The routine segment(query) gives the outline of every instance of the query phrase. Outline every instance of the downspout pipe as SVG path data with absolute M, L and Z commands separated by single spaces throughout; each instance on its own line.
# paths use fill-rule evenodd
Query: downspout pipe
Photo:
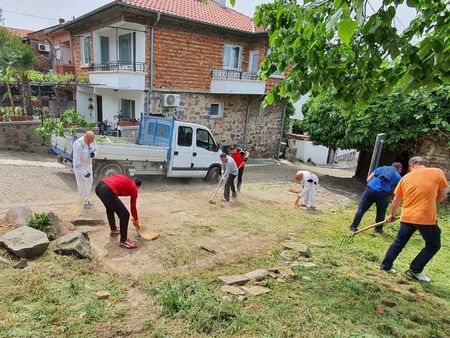
M 282 120 L 280 136 L 279 140 L 277 156 L 277 160 L 281 159 L 280 158 L 280 155 L 282 140 L 284 129 L 284 123 L 285 123 L 287 107 L 288 103 L 286 101 L 284 104 Z
M 157 15 L 156 21 L 151 25 L 150 30 L 150 87 L 148 92 L 147 93 L 147 108 L 149 116 L 151 112 L 150 105 L 151 107 L 151 101 L 150 96 L 154 89 L 154 29 L 157 25 L 159 22 L 161 17 L 161 13 L 158 12 Z

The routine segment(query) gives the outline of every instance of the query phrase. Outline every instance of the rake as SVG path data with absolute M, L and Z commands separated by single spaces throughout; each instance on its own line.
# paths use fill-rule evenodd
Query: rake
M 385 224 L 386 222 L 386 220 L 379 222 L 366 227 L 352 233 L 352 235 L 348 236 L 345 237 L 341 242 L 339 246 L 341 248 L 345 248 L 349 246 L 352 242 L 357 234 L 361 233 L 374 228 Z

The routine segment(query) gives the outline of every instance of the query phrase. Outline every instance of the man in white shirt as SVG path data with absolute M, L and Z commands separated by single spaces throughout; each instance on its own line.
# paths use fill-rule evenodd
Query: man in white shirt
M 318 177 L 314 174 L 308 171 L 298 171 L 295 175 L 295 180 L 302 183 L 302 189 L 298 196 L 302 201 L 302 207 L 306 207 L 309 201 L 309 208 L 313 210 L 316 209 L 315 203 L 315 199 L 318 183 L 319 182 Z M 296 205 L 298 205 L 298 201 L 297 199 Z
M 93 204 L 89 201 L 89 197 L 93 183 L 93 178 L 92 159 L 97 155 L 97 146 L 95 140 L 95 133 L 89 130 L 85 135 L 77 139 L 73 144 L 73 168 L 75 175 L 77 184 L 78 192 L 83 201 L 85 208 L 90 206 Z
M 238 169 L 236 163 L 232 157 L 222 153 L 220 156 L 222 163 L 222 174 L 225 180 L 224 197 L 223 202 L 229 202 L 230 198 L 230 191 L 231 189 L 233 199 L 237 197 L 236 189 L 234 183 L 235 178 L 238 176 Z

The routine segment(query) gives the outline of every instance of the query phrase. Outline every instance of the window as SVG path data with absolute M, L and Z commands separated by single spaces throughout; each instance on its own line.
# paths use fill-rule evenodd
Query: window
M 224 48 L 223 63 L 223 67 L 227 69 L 236 69 L 236 70 L 240 69 L 241 57 L 241 47 L 237 46 L 229 45 L 225 45 Z
M 103 64 L 107 64 L 109 61 L 109 37 L 100 36 L 101 57 L 101 63 Z
M 256 51 L 250 51 L 249 58 L 249 65 L 248 70 L 252 75 L 257 74 L 257 73 L 259 69 L 259 51 L 255 50 Z
M 121 101 L 121 106 L 122 118 L 124 121 L 128 121 L 135 120 L 135 101 L 131 100 L 123 99 Z
M 203 148 L 209 151 L 215 151 L 216 148 L 215 143 L 212 137 L 208 131 L 203 129 L 197 129 L 196 142 L 196 146 L 202 148 Z
M 191 127 L 181 126 L 178 129 L 178 138 L 177 142 L 178 146 L 182 146 L 191 147 L 192 145 L 192 140 L 193 130 Z
M 129 33 L 128 34 L 120 35 L 119 38 L 119 60 L 121 64 L 131 64 L 132 60 L 132 35 L 133 34 Z
M 220 103 L 212 103 L 210 107 L 210 111 L 209 116 L 211 118 L 221 118 L 223 114 L 222 113 L 222 108 Z
M 90 40 L 91 40 L 89 36 L 88 36 L 81 38 L 82 62 L 85 66 L 86 65 L 90 64 L 91 58 L 91 45 Z
M 270 76 L 273 77 L 271 76 L 276 77 L 280 77 L 282 76 L 282 72 L 281 72 L 278 70 L 277 70 Z M 271 48 L 268 48 L 267 53 L 268 56 L 271 52 Z

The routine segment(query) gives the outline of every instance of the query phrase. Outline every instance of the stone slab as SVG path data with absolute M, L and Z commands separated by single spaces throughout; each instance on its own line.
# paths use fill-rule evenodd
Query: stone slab
M 250 279 L 243 275 L 233 275 L 229 276 L 219 276 L 218 279 L 222 282 L 227 285 L 233 286 L 234 285 L 242 285 L 246 284 L 249 280 Z
M 242 296 L 246 294 L 245 290 L 244 292 L 240 287 L 235 286 L 225 285 L 226 286 L 222 286 L 221 290 L 222 292 L 232 294 L 238 296 Z
M 42 255 L 46 250 L 49 244 L 49 241 L 45 233 L 27 226 L 23 226 L 7 233 L 3 235 L 0 239 L 0 244 L 4 246 L 7 250 L 11 252 L 18 257 L 30 259 Z
M 305 257 L 311 257 L 311 252 L 307 245 L 303 243 L 295 242 L 290 242 L 288 243 L 284 243 L 283 246 L 286 249 L 293 250 L 297 252 L 301 255 Z
M 271 292 L 271 289 L 261 286 L 242 286 L 241 289 L 251 296 L 257 296 L 269 293 Z
M 80 217 L 72 220 L 71 223 L 76 226 L 100 226 L 105 224 L 103 220 L 104 219 L 94 218 Z
M 251 280 L 261 281 L 269 275 L 269 271 L 268 271 L 264 269 L 259 269 L 252 271 L 245 274 L 244 276 Z

